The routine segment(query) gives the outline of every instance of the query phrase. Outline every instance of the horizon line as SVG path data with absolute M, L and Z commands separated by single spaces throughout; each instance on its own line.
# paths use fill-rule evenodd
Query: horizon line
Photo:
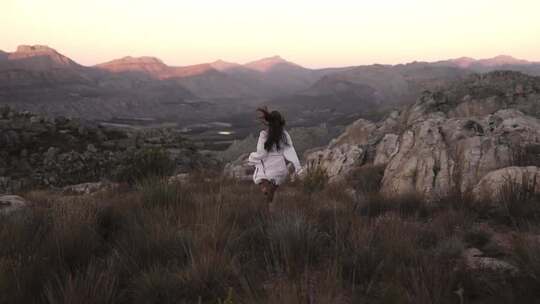
M 519 58 L 512 55 L 506 54 L 504 52 L 497 55 L 479 58 L 465 55 L 461 56 L 442 59 L 440 58 L 433 61 L 421 59 L 417 59 L 395 63 L 388 63 L 374 62 L 366 64 L 333 65 L 316 67 L 300 64 L 295 61 L 291 61 L 284 57 L 278 54 L 268 56 L 260 57 L 257 59 L 245 61 L 242 63 L 235 61 L 218 58 L 213 60 L 187 64 L 188 65 L 183 65 L 169 64 L 160 57 L 153 55 L 142 55 L 138 56 L 131 54 L 126 55 L 91 64 L 82 63 L 74 57 L 69 55 L 58 49 L 47 44 L 18 44 L 14 51 L 10 51 L 0 48 L 0 52 L 13 53 L 21 46 L 32 46 L 30 47 L 42 46 L 47 47 L 68 58 L 80 65 L 86 67 L 93 67 L 113 61 L 129 57 L 134 58 L 154 58 L 160 61 L 164 64 L 170 67 L 187 67 L 214 63 L 220 61 L 227 63 L 236 64 L 242 66 L 267 59 L 278 58 L 286 62 L 298 65 L 303 68 L 315 70 L 338 68 L 342 68 L 377 65 L 390 66 L 404 65 L 416 63 L 438 63 L 436 62 L 464 59 L 471 59 L 475 61 L 494 59 L 500 57 L 510 57 L 516 60 L 521 60 L 526 61 L 530 64 L 540 64 L 540 60 L 537 60 L 525 58 Z

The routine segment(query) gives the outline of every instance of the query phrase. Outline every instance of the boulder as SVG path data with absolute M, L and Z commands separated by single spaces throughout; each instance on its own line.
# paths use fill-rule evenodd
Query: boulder
M 23 198 L 19 196 L 15 195 L 0 195 L 0 214 L 8 214 L 16 211 L 24 207 L 28 204 L 27 201 Z
M 486 270 L 504 272 L 508 272 L 514 274 L 518 272 L 518 268 L 506 261 L 496 258 L 484 256 L 483 252 L 476 248 L 469 248 L 464 251 L 463 256 L 465 261 L 465 265 L 469 268 L 473 270 Z
M 318 166 L 324 168 L 329 178 L 329 182 L 333 182 L 342 179 L 356 167 L 362 165 L 366 151 L 358 145 L 342 144 L 341 145 L 311 153 L 307 158 L 306 162 L 306 166 Z
M 229 177 L 247 181 L 252 180 L 254 171 L 255 170 L 253 166 L 249 165 L 248 161 L 249 153 L 247 153 L 242 155 L 234 161 L 226 164 L 224 170 L 224 174 Z
M 485 175 L 474 188 L 473 193 L 476 200 L 489 200 L 494 201 L 498 200 L 502 189 L 509 183 L 513 183 L 524 187 L 533 193 L 540 194 L 540 168 L 535 166 L 521 167 L 517 167 L 508 167 L 493 171 Z
M 189 174 L 187 173 L 182 173 L 169 177 L 168 182 L 171 183 L 186 183 L 189 179 Z
M 113 189 L 117 187 L 117 184 L 102 182 L 91 182 L 87 183 L 84 183 L 73 185 L 66 186 L 62 189 L 64 193 L 70 194 L 81 195 L 87 195 L 105 191 Z

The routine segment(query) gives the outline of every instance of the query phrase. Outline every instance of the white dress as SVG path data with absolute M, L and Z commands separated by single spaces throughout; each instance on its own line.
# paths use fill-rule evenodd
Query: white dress
M 254 182 L 257 184 L 261 183 L 264 178 L 272 182 L 276 185 L 282 184 L 286 179 L 288 175 L 286 160 L 292 163 L 297 173 L 301 170 L 301 166 L 290 136 L 288 132 L 284 131 L 287 143 L 281 143 L 278 151 L 274 145 L 271 151 L 266 151 L 263 144 L 267 141 L 268 132 L 264 129 L 260 134 L 258 141 L 256 152 L 252 152 L 249 156 L 248 162 L 256 167 L 253 177 Z

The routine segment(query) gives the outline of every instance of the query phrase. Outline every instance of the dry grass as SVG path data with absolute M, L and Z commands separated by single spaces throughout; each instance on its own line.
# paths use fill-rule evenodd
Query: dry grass
M 539 295 L 532 286 L 538 283 L 538 247 L 532 242 L 515 244 L 512 256 L 506 257 L 524 271 L 516 276 L 501 276 L 488 272 L 473 272 L 464 266 L 461 254 L 466 246 L 486 247 L 492 237 L 475 228 L 487 215 L 478 211 L 463 197 L 447 198 L 428 203 L 415 195 L 387 200 L 370 190 L 373 185 L 366 186 L 362 199 L 351 197 L 344 184 L 317 186 L 318 192 L 309 191 L 301 184 L 290 184 L 280 188 L 275 201 L 275 211 L 269 214 L 264 207 L 264 197 L 255 186 L 226 179 L 207 173 L 199 173 L 183 184 L 169 184 L 160 178 L 141 181 L 132 189 L 85 197 L 70 197 L 44 192 L 34 192 L 28 195 L 36 203 L 29 208 L 0 220 L 0 303 L 387 303 L 459 303 L 461 289 L 464 303 L 533 303 Z

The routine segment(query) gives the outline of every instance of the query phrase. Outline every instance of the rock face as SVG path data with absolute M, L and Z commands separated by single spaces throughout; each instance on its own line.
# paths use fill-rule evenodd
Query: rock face
M 397 135 L 390 133 L 396 130 L 397 124 L 398 112 L 392 112 L 386 120 L 376 123 L 363 119 L 359 119 L 347 128 L 344 133 L 337 138 L 331 141 L 327 148 L 309 153 L 306 155 L 306 164 L 309 166 L 321 166 L 326 169 L 330 181 L 337 181 L 347 176 L 355 167 L 372 162 L 376 159 L 378 164 L 384 163 L 388 160 L 384 158 L 395 152 L 397 141 Z M 377 150 L 380 152 L 377 159 Z
M 125 161 L 137 150 L 153 148 L 164 148 L 176 164 L 176 171 L 182 172 L 198 166 L 207 166 L 212 164 L 212 160 L 200 154 L 187 142 L 171 130 L 151 130 L 135 132 L 107 128 L 61 117 L 51 120 L 25 112 L 17 112 L 4 106 L 0 111 L 0 193 L 13 192 L 33 186 L 60 187 L 87 182 L 94 182 L 106 178 L 114 178 L 114 174 L 130 164 Z
M 311 153 L 307 158 L 327 169 L 332 181 L 355 168 L 367 164 L 387 164 L 381 189 L 387 196 L 413 192 L 433 197 L 446 194 L 453 190 L 472 191 L 476 184 L 489 173 L 505 167 L 539 165 L 540 142 L 540 79 L 515 72 L 493 72 L 482 75 L 475 75 L 438 92 L 424 92 L 415 103 L 399 112 L 391 113 L 387 119 L 375 124 L 364 120 L 357 121 L 325 149 Z M 492 176 L 485 183 L 492 180 Z

